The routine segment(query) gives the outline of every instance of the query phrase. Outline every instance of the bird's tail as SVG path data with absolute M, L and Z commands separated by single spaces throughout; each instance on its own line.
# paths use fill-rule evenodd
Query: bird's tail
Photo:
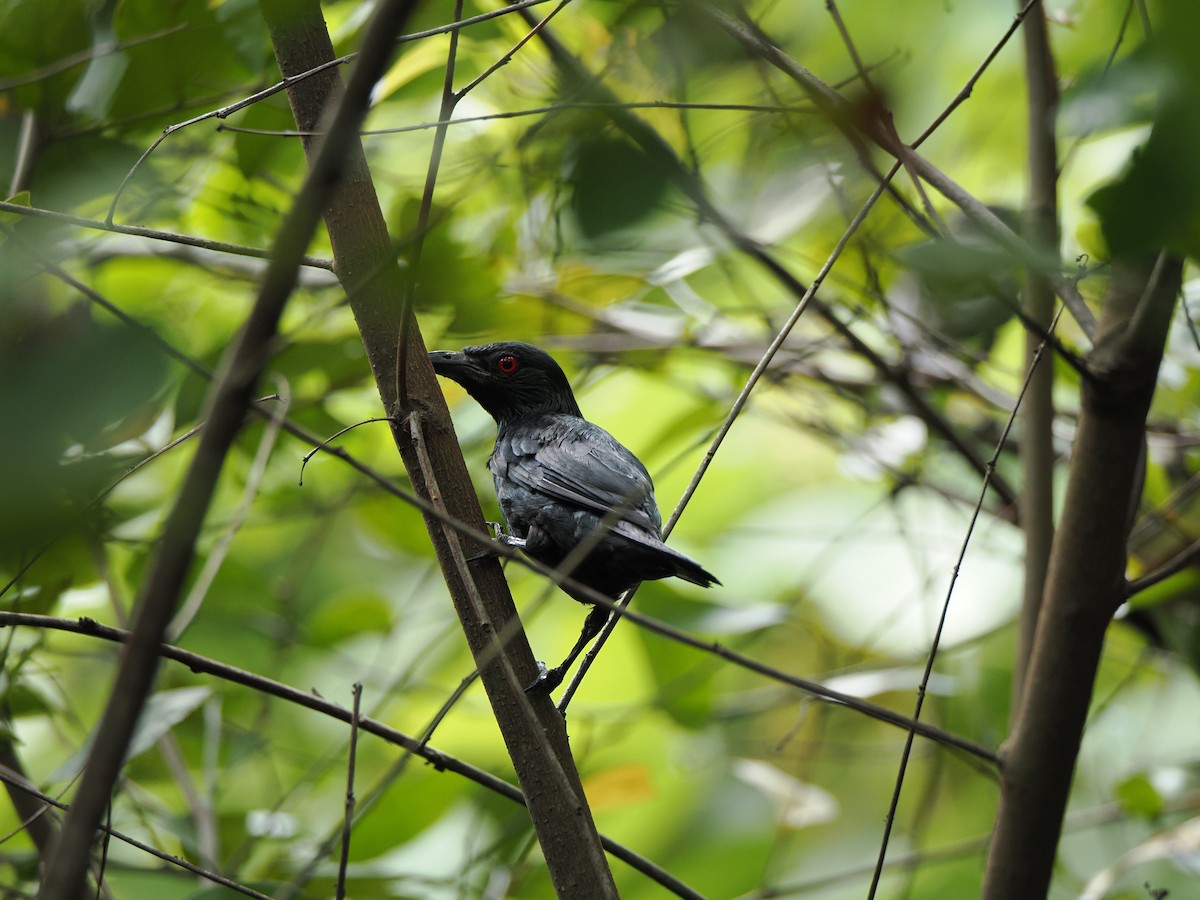
M 714 584 L 720 585 L 721 583 L 717 578 L 692 559 L 664 545 L 662 549 L 669 554 L 675 563 L 675 576 L 692 583 L 706 588 Z

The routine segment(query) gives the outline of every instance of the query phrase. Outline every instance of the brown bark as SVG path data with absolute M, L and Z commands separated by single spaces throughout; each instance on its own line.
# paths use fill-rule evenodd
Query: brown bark
M 1130 527 L 1130 499 L 1138 488 L 1145 423 L 1181 277 L 1181 261 L 1164 256 L 1157 262 L 1116 260 L 1094 350 L 1087 361 L 1093 377 L 1085 381 L 1063 512 L 1054 544 L 1023 697 L 1005 753 L 998 815 L 985 875 L 983 900 L 1022 900 L 1046 896 L 1107 625 L 1125 596 L 1126 544 Z
M 201 527 L 226 458 L 245 417 L 276 336 L 279 320 L 296 280 L 296 272 L 325 201 L 332 188 L 344 147 L 354 141 L 368 103 L 370 90 L 390 55 L 393 35 L 416 0 L 388 0 L 379 7 L 368 31 L 358 66 L 323 147 L 275 239 L 269 267 L 250 314 L 226 357 L 208 398 L 204 429 L 178 496 L 169 515 L 136 600 L 134 627 L 121 657 L 116 679 L 89 751 L 86 765 L 39 890 L 39 900 L 75 900 L 82 895 L 94 837 L 123 765 L 128 746 L 153 685 L 159 659 L 158 650 L 185 583 Z
M 569 750 L 564 723 L 547 696 L 527 697 L 521 689 L 535 678 L 536 665 L 520 625 L 500 565 L 494 557 L 477 558 L 483 548 L 465 540 L 431 516 L 425 518 L 446 582 L 523 790 L 544 857 L 559 895 L 581 898 L 616 897 L 612 877 Z M 438 383 L 430 365 L 419 327 L 411 316 L 405 324 L 402 307 L 409 285 L 398 267 L 360 141 L 344 159 L 340 182 L 324 214 L 336 261 L 335 269 L 349 298 L 385 409 L 394 418 L 393 433 L 416 492 L 482 534 L 485 526 Z M 291 77 L 333 59 L 333 49 L 316 0 L 266 0 L 261 4 L 282 73 Z M 340 79 L 333 68 L 290 85 L 288 94 L 299 131 L 319 131 L 326 110 L 341 95 Z M 321 141 L 312 137 L 305 142 L 309 158 Z
M 1022 485 L 1020 497 L 1020 521 L 1025 539 L 1023 602 L 1018 620 L 1018 644 L 1013 676 L 1013 710 L 1018 707 L 1041 605 L 1053 538 L 1054 458 L 1052 435 L 1054 368 L 1048 357 L 1033 372 L 1020 410 Z M 1051 51 L 1044 8 L 1040 4 L 1027 15 L 1021 32 L 1024 40 L 1027 100 L 1029 183 L 1024 237 L 1032 248 L 1051 260 L 1059 257 L 1057 185 L 1058 167 L 1055 125 L 1058 102 L 1057 76 Z M 1025 279 L 1023 302 L 1026 316 L 1044 332 L 1051 326 L 1055 296 L 1052 283 L 1032 266 Z M 1026 330 L 1026 364 L 1033 365 L 1043 339 L 1036 332 Z

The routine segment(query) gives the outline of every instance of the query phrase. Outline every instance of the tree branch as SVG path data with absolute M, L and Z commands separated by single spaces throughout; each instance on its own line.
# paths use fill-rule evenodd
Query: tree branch
M 818 315 L 863 359 L 875 369 L 881 379 L 896 387 L 904 396 L 914 413 L 939 435 L 981 476 L 987 471 L 986 460 L 977 448 L 968 443 L 911 382 L 905 371 L 886 360 L 837 316 L 833 309 L 798 279 L 763 245 L 740 229 L 712 203 L 699 179 L 686 167 L 667 143 L 649 124 L 616 102 L 617 98 L 545 27 L 537 33 L 560 71 L 586 95 L 599 101 L 613 124 L 632 139 L 694 205 L 698 213 L 718 228 L 736 248 L 761 265 L 799 301 Z M 1000 475 L 992 478 L 993 489 L 1006 507 L 1016 503 L 1016 493 Z M 537 21 L 526 10 L 520 13 L 532 27 Z M 890 183 L 890 173 L 882 179 L 880 190 Z
M 755 55 L 774 66 L 797 82 L 813 101 L 853 144 L 860 134 L 885 151 L 900 159 L 925 181 L 958 207 L 1000 246 L 1012 253 L 1015 258 L 1032 267 L 1044 270 L 1047 262 L 1014 233 L 983 203 L 974 197 L 914 149 L 929 133 L 929 129 L 909 148 L 898 149 L 880 122 L 857 115 L 851 104 L 834 89 L 786 54 L 755 27 L 734 18 L 710 3 L 700 3 L 697 8 Z M 1087 336 L 1093 337 L 1096 320 L 1072 281 L 1060 277 L 1052 280 L 1055 290 Z M 1039 0 L 1027 0 L 1008 35 Z M 931 127 L 941 123 L 943 115 Z
M 996 828 L 986 868 L 983 900 L 1047 896 L 1057 844 L 1108 623 L 1126 595 L 1125 571 L 1130 524 L 1129 499 L 1137 485 L 1146 419 L 1182 273 L 1182 260 L 1162 257 L 1159 261 L 1117 259 L 1098 328 L 1097 345 L 1089 360 L 1096 375 L 1082 384 L 1082 403 L 1063 511 L 1051 558 L 1043 604 L 1035 636 L 1025 688 L 1006 755 Z M 1137 310 L 1144 310 L 1138 330 L 1131 327 Z
M 373 18 L 344 98 L 291 211 L 283 221 L 259 296 L 209 395 L 207 424 L 138 596 L 135 628 L 121 658 L 116 683 L 96 732 L 81 781 L 38 894 L 40 900 L 76 900 L 82 893 L 93 838 L 121 769 L 129 742 L 153 683 L 159 660 L 157 649 L 174 610 L 195 553 L 195 544 L 226 456 L 242 422 L 270 352 L 281 314 L 297 277 L 297 270 L 325 202 L 338 182 L 346 150 L 357 140 L 357 131 L 369 103 L 370 91 L 390 58 L 392 40 L 415 0 L 386 0 Z
M 1020 521 L 1025 541 L 1024 580 L 1022 605 L 1018 620 L 1018 644 L 1013 673 L 1012 710 L 1018 708 L 1041 604 L 1054 534 L 1053 512 L 1054 496 L 1053 400 L 1054 366 L 1045 364 L 1034 369 L 1021 414 L 1021 462 L 1023 478 L 1020 499 Z M 1058 172 L 1056 129 L 1058 98 L 1057 75 L 1051 51 L 1044 8 L 1040 1 L 1025 19 L 1022 34 L 1024 40 L 1027 104 L 1029 180 L 1025 227 L 1027 240 L 1035 252 L 1050 258 L 1059 257 L 1058 208 L 1057 198 Z M 1026 271 L 1023 295 L 1025 316 L 1042 331 L 1048 330 L 1053 313 L 1055 290 L 1043 273 L 1031 265 Z M 1025 355 L 1027 366 L 1043 343 L 1032 330 L 1027 329 Z
M 536 676 L 536 667 L 497 559 L 480 553 L 487 548 L 442 525 L 447 516 L 483 534 L 483 517 L 417 323 L 401 311 L 408 286 L 400 272 L 362 149 L 355 135 L 339 189 L 324 213 L 336 261 L 335 269 L 346 290 L 394 436 L 416 494 L 432 502 L 437 515 L 425 511 L 425 521 L 449 591 L 524 793 L 551 877 L 561 895 L 582 898 L 613 898 L 617 894 L 567 742 L 565 725 L 548 697 L 526 697 L 522 688 Z M 262 5 L 281 72 L 286 79 L 333 59 L 332 45 L 317 0 L 263 0 Z M 320 132 L 322 112 L 341 90 L 333 68 L 289 85 L 288 95 L 299 132 Z M 310 160 L 321 144 L 318 137 L 302 138 Z M 500 635 L 511 636 L 501 647 Z
M 197 674 L 209 675 L 291 703 L 348 724 L 352 722 L 352 710 L 328 700 L 310 690 L 301 690 L 254 673 L 169 644 L 159 644 L 157 651 L 161 657 L 176 662 Z M 452 772 L 510 801 L 524 805 L 527 801 L 519 788 L 489 772 L 430 746 L 425 739 L 416 738 L 369 717 L 359 717 L 357 728 L 396 746 L 426 761 L 438 771 Z M 52 629 L 118 643 L 129 642 L 130 632 L 100 624 L 90 619 L 70 619 L 34 614 L 0 611 L 0 627 L 26 627 Z M 621 844 L 607 837 L 601 837 L 605 850 L 680 897 L 701 899 L 699 894 L 653 863 Z M 38 803 L 44 803 L 48 798 L 41 797 Z
M 215 252 L 260 259 L 270 259 L 272 250 L 246 246 L 138 226 L 124 225 L 96 220 L 51 210 L 0 201 L 0 212 L 59 222 L 89 229 L 174 243 Z M 303 254 L 300 258 L 300 265 L 328 270 L 332 268 L 332 261 Z

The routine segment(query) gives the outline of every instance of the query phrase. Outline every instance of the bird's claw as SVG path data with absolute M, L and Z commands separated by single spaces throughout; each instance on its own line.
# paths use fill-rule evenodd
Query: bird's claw
M 547 669 L 545 663 L 537 660 L 538 675 L 531 683 L 524 688 L 525 693 L 533 695 L 548 694 L 561 684 L 564 678 L 565 673 L 560 666 L 554 669 Z
M 507 534 L 504 530 L 503 524 L 499 522 L 486 522 L 488 528 L 492 531 L 494 539 L 499 543 L 516 548 L 524 548 L 526 545 L 526 540 Z
M 503 524 L 496 522 L 485 522 L 486 525 L 492 533 L 496 543 L 524 550 L 527 541 L 507 535 L 503 530 Z M 476 562 L 504 555 L 492 545 L 487 545 L 483 551 L 468 558 L 467 562 Z

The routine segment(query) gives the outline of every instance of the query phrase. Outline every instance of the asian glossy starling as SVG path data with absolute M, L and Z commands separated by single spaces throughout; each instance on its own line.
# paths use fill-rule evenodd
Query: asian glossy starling
M 435 372 L 460 384 L 497 422 L 498 433 L 489 464 L 508 535 L 501 538 L 545 565 L 557 568 L 582 541 L 594 542 L 589 552 L 568 574 L 572 579 L 614 599 L 639 582 L 674 576 L 705 587 L 720 582 L 700 565 L 662 543 L 661 520 L 649 474 L 641 462 L 606 431 L 583 418 L 564 372 L 547 353 L 525 342 L 500 342 L 453 351 L 433 351 L 430 356 Z M 577 642 L 561 665 L 542 673 L 527 690 L 549 691 L 558 685 L 582 649 L 603 627 L 610 613 L 606 607 L 594 605 Z M 581 603 L 592 602 L 566 585 L 563 589 Z

